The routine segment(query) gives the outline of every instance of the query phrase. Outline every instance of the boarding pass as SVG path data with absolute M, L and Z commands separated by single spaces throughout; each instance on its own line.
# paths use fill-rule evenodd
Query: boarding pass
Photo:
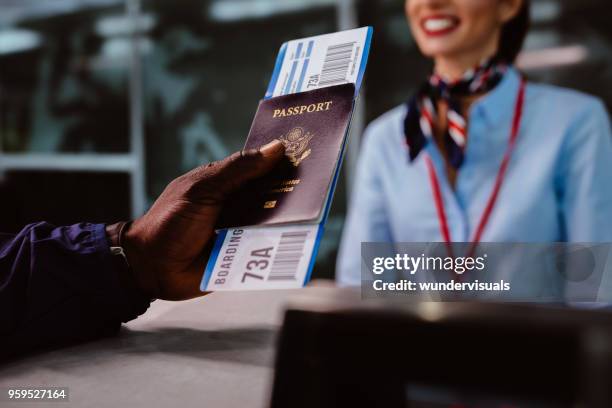
M 219 231 L 201 283 L 201 291 L 217 291 L 287 289 L 303 287 L 309 280 L 324 228 L 326 215 L 321 223 L 310 225 L 291 225 L 235 228 Z M 366 27 L 346 31 L 290 41 L 281 47 L 265 99 L 348 83 L 355 84 L 357 97 L 361 85 L 367 62 L 372 36 L 372 27 Z M 338 164 L 326 207 L 328 211 L 340 168 Z
M 282 45 L 278 55 L 276 64 L 265 98 L 297 93 L 347 83 L 354 83 L 356 87 L 356 96 L 358 95 L 367 63 L 373 29 L 369 27 L 356 29 L 302 39 L 290 41 Z

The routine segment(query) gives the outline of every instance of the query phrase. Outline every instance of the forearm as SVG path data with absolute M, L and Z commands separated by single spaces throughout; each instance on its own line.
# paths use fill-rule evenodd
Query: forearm
M 40 347 L 50 347 L 97 338 L 116 332 L 121 323 L 135 318 L 146 310 L 149 304 L 147 298 L 137 290 L 126 285 L 122 274 L 129 272 L 120 268 L 111 255 L 105 226 L 100 224 L 80 224 L 67 227 L 55 227 L 44 222 L 28 226 L 15 236 L 0 236 L 0 342 L 0 356 L 5 356 Z

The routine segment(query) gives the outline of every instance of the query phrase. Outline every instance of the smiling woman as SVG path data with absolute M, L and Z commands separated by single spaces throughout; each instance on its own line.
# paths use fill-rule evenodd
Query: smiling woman
M 510 62 L 514 60 L 527 30 L 528 14 L 528 3 L 521 0 L 492 1 L 488 0 L 467 0 L 447 3 L 459 3 L 454 6 L 444 5 L 445 1 L 417 0 L 408 0 L 405 7 L 412 31 L 422 53 L 427 56 L 435 59 L 436 72 L 450 78 L 458 78 L 466 71 L 478 64 L 485 58 L 493 56 L 499 50 L 517 49 L 514 54 L 505 53 L 504 57 Z M 518 31 L 518 35 L 508 33 Z
M 575 91 L 527 82 L 514 65 L 529 26 L 529 0 L 406 0 L 405 11 L 413 36 L 422 54 L 434 61 L 434 71 L 406 103 L 386 113 L 367 127 L 359 159 L 356 180 L 338 259 L 337 278 L 342 285 L 360 285 L 360 243 L 369 242 L 471 242 L 474 249 L 481 242 L 612 242 L 612 191 L 607 180 L 612 172 L 612 138 L 607 112 L 599 99 Z M 566 283 L 560 278 L 520 280 L 520 271 L 499 269 L 494 272 L 512 281 L 513 294 L 527 300 L 551 288 L 563 288 Z M 562 302 L 564 289 L 554 295 Z

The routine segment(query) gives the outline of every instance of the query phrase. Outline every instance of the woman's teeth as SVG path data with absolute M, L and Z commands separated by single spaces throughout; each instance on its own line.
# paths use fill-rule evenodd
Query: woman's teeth
M 448 18 L 441 18 L 439 19 L 427 19 L 424 23 L 424 28 L 428 31 L 439 31 L 447 29 L 453 27 L 456 23 L 452 19 Z

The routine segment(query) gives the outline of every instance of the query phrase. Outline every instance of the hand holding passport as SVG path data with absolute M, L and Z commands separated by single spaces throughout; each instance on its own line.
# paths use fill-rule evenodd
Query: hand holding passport
M 218 235 L 201 283 L 201 291 L 211 291 L 300 288 L 309 280 L 338 177 L 355 101 L 364 75 L 373 29 L 367 27 L 342 32 L 290 41 L 281 47 L 274 72 L 265 99 L 261 101 L 246 142 L 245 149 L 257 148 L 276 139 L 284 143 L 286 159 L 265 176 L 250 183 L 227 199 L 217 227 Z
M 352 112 L 354 91 L 354 84 L 345 84 L 304 93 L 282 96 L 262 101 L 255 117 L 245 148 L 252 149 L 266 144 L 275 139 L 281 140 L 285 146 L 287 159 L 279 165 L 266 176 L 251 183 L 229 198 L 222 214 L 219 228 L 295 223 L 317 223 L 321 220 L 332 184 L 334 174 L 339 162 L 342 148 Z

